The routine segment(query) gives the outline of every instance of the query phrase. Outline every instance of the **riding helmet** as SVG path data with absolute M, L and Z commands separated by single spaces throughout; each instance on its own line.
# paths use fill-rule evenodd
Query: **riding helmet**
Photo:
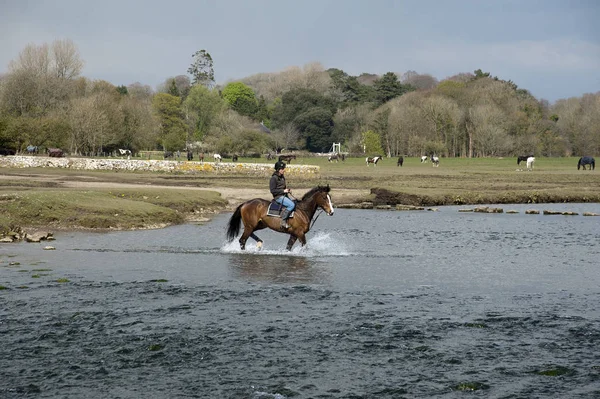
M 279 169 L 284 169 L 286 168 L 286 164 L 285 163 L 281 161 L 277 161 L 274 167 L 276 171 L 281 170 Z

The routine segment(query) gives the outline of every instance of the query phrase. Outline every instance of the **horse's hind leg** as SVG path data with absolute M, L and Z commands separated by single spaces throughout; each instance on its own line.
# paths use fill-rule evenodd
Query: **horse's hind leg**
M 245 229 L 242 235 L 239 239 L 238 242 L 239 240 L 241 250 L 245 250 L 245 247 L 247 239 L 253 234 L 253 230 L 246 228 Z
M 288 241 L 286 249 L 289 251 L 291 250 L 293 246 L 297 239 L 297 237 L 293 235 L 290 235 L 290 237 Z

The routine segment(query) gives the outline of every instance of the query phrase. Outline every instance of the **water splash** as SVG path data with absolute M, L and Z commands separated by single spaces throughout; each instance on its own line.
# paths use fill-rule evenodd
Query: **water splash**
M 242 251 L 237 240 L 231 242 L 227 242 L 222 245 L 220 251 L 223 253 L 234 253 L 260 255 L 281 256 L 316 257 L 329 257 L 352 256 L 356 254 L 348 250 L 345 243 L 339 239 L 334 237 L 329 233 L 319 232 L 312 237 L 308 238 L 306 247 L 301 247 L 298 242 L 294 246 L 290 252 L 284 248 L 270 249 L 267 241 L 260 250 L 252 240 L 247 241 L 246 250 Z

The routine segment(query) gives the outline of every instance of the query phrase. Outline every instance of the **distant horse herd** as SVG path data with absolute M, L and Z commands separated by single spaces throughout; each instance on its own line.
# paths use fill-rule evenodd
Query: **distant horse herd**
M 595 170 L 595 159 L 591 156 L 584 156 L 578 159 L 577 169 L 590 170 Z M 517 155 L 517 165 L 520 166 L 521 162 L 525 162 L 528 171 L 533 171 L 535 160 L 534 154 Z M 421 163 L 431 162 L 433 167 L 439 167 L 440 162 L 440 158 L 434 154 L 428 155 L 424 155 L 419 158 Z M 68 154 L 59 148 L 47 148 L 45 152 L 50 157 L 64 157 Z M 341 153 L 328 154 L 328 162 L 346 161 L 346 155 Z M 384 157 L 380 155 L 365 158 L 365 162 L 367 166 L 371 165 L 376 166 Z M 282 154 L 278 156 L 278 160 L 290 163 L 297 158 L 295 154 Z M 35 155 L 39 154 L 40 150 L 39 146 L 28 145 L 24 152 L 28 155 Z M 132 155 L 132 151 L 128 149 L 118 149 L 113 152 L 130 160 Z M 14 149 L 0 148 L 0 156 L 13 156 L 18 154 Z M 171 159 L 175 157 L 180 158 L 180 151 L 164 151 L 164 159 Z M 214 153 L 212 157 L 215 163 L 221 162 L 223 158 L 220 154 Z M 402 167 L 405 160 L 404 156 L 400 155 L 396 163 L 398 167 Z M 193 151 L 187 149 L 187 160 L 191 162 L 194 158 Z M 239 156 L 234 153 L 231 157 L 233 162 L 238 162 Z M 198 159 L 204 163 L 204 153 L 198 153 Z M 267 160 L 271 160 L 275 158 L 274 154 L 268 153 L 266 156 Z

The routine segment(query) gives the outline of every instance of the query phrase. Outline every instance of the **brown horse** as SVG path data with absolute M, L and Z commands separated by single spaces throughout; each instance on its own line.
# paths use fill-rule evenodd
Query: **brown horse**
M 292 154 L 288 154 L 290 155 L 280 155 L 278 159 L 280 160 L 278 161 L 284 161 L 290 163 L 291 163 L 292 159 L 296 159 L 296 155 Z
M 327 185 L 313 188 L 304 195 L 301 200 L 297 201 L 292 218 L 288 219 L 289 229 L 283 230 L 280 225 L 281 218 L 267 215 L 270 201 L 258 198 L 247 201 L 238 206 L 228 222 L 227 238 L 230 243 L 239 234 L 241 221 L 244 226 L 244 231 L 239 240 L 241 249 L 244 250 L 248 238 L 251 237 L 256 241 L 259 248 L 262 247 L 262 240 L 255 235 L 254 231 L 263 229 L 267 227 L 275 231 L 291 234 L 287 244 L 287 250 L 290 250 L 298 238 L 303 246 L 307 244 L 305 234 L 311 229 L 311 222 L 317 209 L 321 207 L 329 216 L 333 215 L 334 211 L 329 193 L 331 188 Z

